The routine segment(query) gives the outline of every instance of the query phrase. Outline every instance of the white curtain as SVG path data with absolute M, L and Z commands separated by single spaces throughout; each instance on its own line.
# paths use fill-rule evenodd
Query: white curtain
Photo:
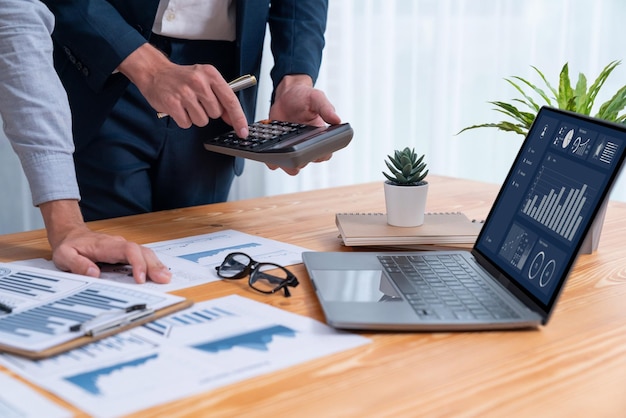
M 520 95 L 503 79 L 515 75 L 523 77 L 538 85 L 542 82 L 531 66 L 539 68 L 553 85 L 557 86 L 560 69 L 567 62 L 573 79 L 583 72 L 591 82 L 609 61 L 626 59 L 626 1 L 616 0 L 331 0 L 322 69 L 317 87 L 325 91 L 343 120 L 350 123 L 355 132 L 352 143 L 326 163 L 309 165 L 295 178 L 280 172 L 271 172 L 262 164 L 248 163 L 244 175 L 236 181 L 230 197 L 235 199 L 383 180 L 384 157 L 398 147 L 410 146 L 427 156 L 431 173 L 499 183 L 504 179 L 523 137 L 491 128 L 478 129 L 456 135 L 462 128 L 479 123 L 501 121 L 501 115 L 487 102 L 498 100 L 508 101 Z M 626 84 L 626 60 L 610 76 L 597 100 L 598 105 L 608 99 L 620 87 Z M 257 120 L 267 116 L 270 83 L 261 84 L 261 96 Z M 620 180 L 612 195 L 613 199 L 626 200 L 626 184 Z
M 317 87 L 325 91 L 343 120 L 350 123 L 355 133 L 352 143 L 327 162 L 309 165 L 297 176 L 291 177 L 281 171 L 271 172 L 265 165 L 248 161 L 243 175 L 236 180 L 230 196 L 232 200 L 382 180 L 384 158 L 396 148 L 409 146 L 426 155 L 431 173 L 499 183 L 503 180 L 522 140 L 521 136 L 492 129 L 479 129 L 456 135 L 463 128 L 473 124 L 498 121 L 502 119 L 488 102 L 498 100 L 508 101 L 519 95 L 503 78 L 520 76 L 538 84 L 542 83 L 531 66 L 539 68 L 553 85 L 558 85 L 558 75 L 564 63 L 569 63 L 571 77 L 575 79 L 580 71 L 592 81 L 609 61 L 626 59 L 626 1 L 615 0 L 331 0 L 323 63 Z M 0 159 L 0 182 L 5 198 L 0 201 L 0 234 L 42 227 L 36 210 L 31 207 L 28 189 L 20 168 L 8 146 L 2 143 Z M 270 91 L 268 73 L 272 63 L 268 58 L 263 64 L 257 120 L 267 116 Z M 626 82 L 626 60 L 610 76 L 597 100 L 600 104 Z M 620 179 L 611 198 L 626 201 L 626 183 Z

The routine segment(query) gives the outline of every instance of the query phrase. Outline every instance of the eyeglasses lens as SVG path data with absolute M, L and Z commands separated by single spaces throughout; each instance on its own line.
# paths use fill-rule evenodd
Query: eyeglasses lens
M 250 285 L 257 290 L 266 293 L 272 292 L 288 279 L 288 273 L 278 265 L 269 263 L 260 263 L 250 277 Z
M 251 260 L 248 256 L 244 254 L 236 253 L 237 254 L 232 254 L 227 257 L 219 268 L 219 275 L 224 278 L 238 278 L 246 274 Z

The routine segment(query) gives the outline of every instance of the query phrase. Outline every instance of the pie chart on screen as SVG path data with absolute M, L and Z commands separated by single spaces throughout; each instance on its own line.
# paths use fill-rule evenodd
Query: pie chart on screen
M 572 139 L 574 134 L 574 129 L 571 129 L 571 130 L 567 132 L 563 141 L 562 146 L 563 149 L 567 148 L 571 142 Z

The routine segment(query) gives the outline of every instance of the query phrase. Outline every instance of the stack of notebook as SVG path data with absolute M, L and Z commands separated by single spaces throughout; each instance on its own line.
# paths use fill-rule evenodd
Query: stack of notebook
M 462 213 L 457 212 L 453 213 L 425 213 L 424 224 L 417 227 L 397 227 L 387 224 L 387 215 L 380 213 L 336 213 L 336 223 L 345 246 L 385 246 L 415 248 L 429 248 L 435 246 L 471 248 L 482 226 L 482 222 L 472 221 Z

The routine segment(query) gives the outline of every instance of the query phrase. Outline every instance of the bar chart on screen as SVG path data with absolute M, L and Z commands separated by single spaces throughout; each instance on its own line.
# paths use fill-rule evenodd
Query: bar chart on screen
M 544 165 L 540 169 L 526 199 L 523 203 L 521 209 L 523 213 L 564 239 L 568 241 L 572 240 L 579 228 L 583 217 L 589 209 L 591 200 L 598 192 L 591 184 L 580 184 L 573 181 L 564 174 Z M 561 185 L 555 188 L 553 184 Z

